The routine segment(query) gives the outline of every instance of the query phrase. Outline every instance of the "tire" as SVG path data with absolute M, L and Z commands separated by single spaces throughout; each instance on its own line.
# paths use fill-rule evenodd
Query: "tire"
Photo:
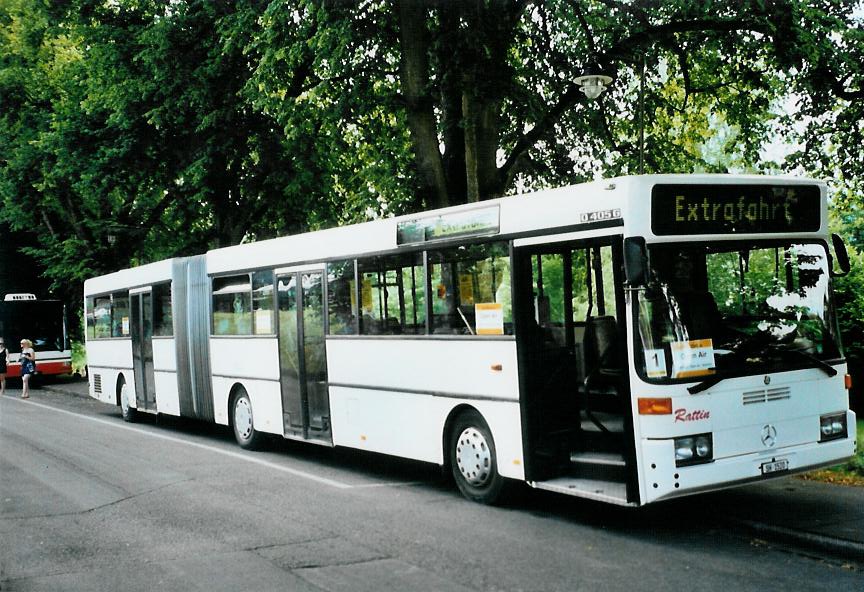
M 254 429 L 254 426 L 251 401 L 248 395 L 245 391 L 241 390 L 234 400 L 232 407 L 231 414 L 232 424 L 236 441 L 241 448 L 249 450 L 254 450 L 261 446 L 264 437 L 262 433 Z
M 129 405 L 129 389 L 127 383 L 123 380 L 120 387 L 119 400 L 123 421 L 131 423 L 137 421 L 137 409 L 133 408 Z
M 497 456 L 493 438 L 487 424 L 478 412 L 472 410 L 461 413 L 453 425 L 449 440 L 448 456 L 453 477 L 460 491 L 466 499 L 485 504 L 495 504 L 502 500 L 506 480 L 497 472 Z

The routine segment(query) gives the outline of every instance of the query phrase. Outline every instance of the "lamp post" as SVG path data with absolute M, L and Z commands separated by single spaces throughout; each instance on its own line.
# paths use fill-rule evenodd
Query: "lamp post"
M 640 175 L 644 174 L 644 86 L 646 63 L 645 53 L 643 53 L 642 57 L 639 92 L 639 173 Z

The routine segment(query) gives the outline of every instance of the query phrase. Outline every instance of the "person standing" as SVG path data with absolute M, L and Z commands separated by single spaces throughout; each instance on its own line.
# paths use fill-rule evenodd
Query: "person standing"
M 0 337 L 0 396 L 5 395 L 6 381 L 7 370 L 8 352 L 6 349 L 4 340 Z
M 29 382 L 31 377 L 35 372 L 35 363 L 36 357 L 35 352 L 32 346 L 32 342 L 28 339 L 21 339 L 21 353 L 19 359 L 21 366 L 22 392 L 21 398 L 26 399 L 30 396 Z

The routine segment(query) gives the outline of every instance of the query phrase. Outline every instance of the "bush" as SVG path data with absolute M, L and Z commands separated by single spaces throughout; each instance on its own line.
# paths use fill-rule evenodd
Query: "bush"
M 849 367 L 849 371 L 853 378 L 853 387 L 850 393 L 850 405 L 859 413 L 864 412 L 864 289 L 864 253 L 850 246 L 849 251 L 851 267 L 849 275 L 834 279 L 834 293 L 839 327 Z
M 74 340 L 71 345 L 71 356 L 72 372 L 86 377 L 86 366 L 87 364 L 86 349 L 84 344 Z

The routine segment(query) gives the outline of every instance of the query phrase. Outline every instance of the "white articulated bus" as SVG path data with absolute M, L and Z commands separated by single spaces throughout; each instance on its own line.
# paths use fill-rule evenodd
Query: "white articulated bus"
M 265 434 L 393 455 L 449 466 L 460 491 L 470 499 L 494 503 L 509 478 L 534 487 L 624 505 L 635 505 L 785 475 L 839 462 L 855 453 L 855 414 L 849 410 L 848 378 L 832 303 L 831 276 L 848 271 L 848 258 L 839 238 L 827 233 L 826 185 L 815 181 L 774 177 L 709 175 L 656 175 L 620 178 L 214 250 L 200 256 L 171 259 L 91 279 L 85 283 L 90 394 L 120 407 L 125 420 L 143 412 L 185 416 L 232 426 L 239 445 L 254 448 Z

